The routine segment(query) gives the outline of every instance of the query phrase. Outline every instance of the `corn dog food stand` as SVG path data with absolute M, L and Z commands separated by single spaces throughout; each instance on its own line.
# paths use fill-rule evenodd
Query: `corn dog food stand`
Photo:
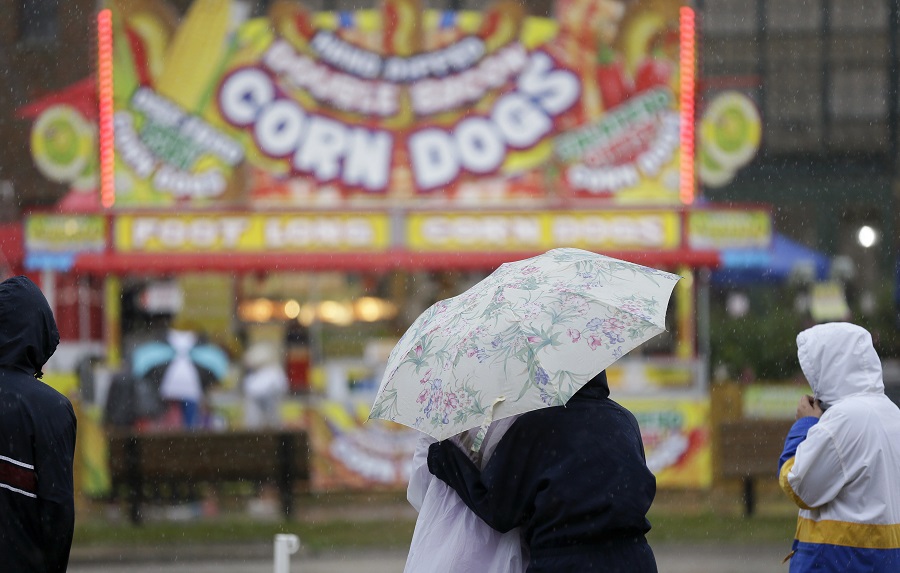
M 423 10 L 414 0 L 385 0 L 378 9 L 349 12 L 312 12 L 299 2 L 276 0 L 264 14 L 241 13 L 241 3 L 195 0 L 182 16 L 161 0 L 136 3 L 107 1 L 98 18 L 98 90 L 32 103 L 34 160 L 47 177 L 72 187 L 54 211 L 31 213 L 25 245 L 30 270 L 102 279 L 104 359 L 112 366 L 120 362 L 129 334 L 123 330 L 122 290 L 132 289 L 143 305 L 177 298 L 176 310 L 230 347 L 243 335 L 278 338 L 302 325 L 311 363 L 308 380 L 284 406 L 286 423 L 309 427 L 314 450 L 313 488 L 404 487 L 416 434 L 410 429 L 365 420 L 380 365 L 392 343 L 425 305 L 460 291 L 501 264 L 563 246 L 582 248 L 682 273 L 670 337 L 610 369 L 610 385 L 642 423 L 649 459 L 662 487 L 706 487 L 710 484 L 709 405 L 694 302 L 705 287 L 694 270 L 716 266 L 721 248 L 766 247 L 771 235 L 770 215 L 765 207 L 696 207 L 693 164 L 694 84 L 693 11 L 672 0 L 559 0 L 554 18 L 528 17 L 519 3 L 501 1 L 478 13 Z M 48 230 L 67 227 L 96 229 L 101 240 L 77 245 Z M 84 455 L 93 476 L 103 474 L 98 444 L 85 444 Z M 103 489 L 101 476 L 88 488 Z

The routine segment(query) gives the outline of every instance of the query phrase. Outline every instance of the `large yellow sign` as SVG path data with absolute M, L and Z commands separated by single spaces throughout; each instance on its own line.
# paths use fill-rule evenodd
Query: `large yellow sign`
M 308 412 L 314 455 L 314 488 L 326 490 L 381 487 L 402 489 L 407 485 L 413 452 L 420 433 L 405 427 L 376 420 L 366 420 L 370 404 L 361 402 L 350 404 L 324 401 Z M 709 423 L 709 400 L 705 398 L 680 398 L 672 400 L 633 398 L 619 401 L 634 413 L 639 423 L 648 465 L 655 475 L 659 488 L 708 488 L 712 482 L 712 450 Z
M 771 216 L 768 210 L 758 209 L 741 210 L 735 209 L 709 209 L 691 211 L 688 216 L 688 234 L 690 247 L 696 249 L 709 249 L 713 250 L 743 248 L 769 248 L 773 233 Z
M 381 214 L 351 213 L 329 214 L 321 213 L 307 214 L 211 213 L 191 215 L 123 215 L 116 218 L 114 235 L 115 249 L 120 252 L 149 253 L 219 253 L 238 252 L 253 253 L 289 251 L 296 252 L 377 252 L 387 250 L 390 240 L 389 217 Z
M 349 489 L 405 489 L 409 481 L 413 454 L 421 433 L 416 430 L 381 420 L 367 420 L 371 402 L 356 401 L 352 403 L 324 400 L 315 407 L 308 410 L 307 418 L 313 455 L 313 466 L 312 487 L 318 491 L 331 491 Z
M 681 219 L 678 213 L 667 211 L 586 211 L 524 212 L 494 212 L 487 214 L 474 212 L 426 213 L 410 213 L 406 226 L 407 236 L 406 243 L 410 249 L 418 251 L 521 251 L 544 250 L 557 247 L 573 247 L 591 250 L 625 251 L 636 250 L 665 250 L 678 248 L 681 243 Z
M 104 0 L 112 12 L 115 111 L 116 207 L 207 206 L 227 203 L 325 208 L 392 202 L 471 204 L 488 198 L 505 205 L 526 197 L 532 202 L 567 197 L 662 204 L 678 202 L 679 129 L 678 0 L 560 0 L 553 19 L 527 16 L 520 2 L 501 0 L 479 13 L 424 10 L 417 0 L 384 0 L 378 9 L 347 12 L 313 12 L 298 1 L 274 0 L 263 17 L 247 18 L 241 1 L 195 0 L 182 18 L 163 0 Z M 68 148 L 59 143 L 55 161 L 69 169 Z
M 100 215 L 71 215 L 31 214 L 26 218 L 24 228 L 25 245 L 29 252 L 67 252 L 100 251 L 104 250 L 106 243 L 107 224 L 106 218 Z
M 656 476 L 658 487 L 693 488 L 708 488 L 712 482 L 711 446 L 709 412 L 710 406 L 708 398 L 682 398 L 670 400 L 649 398 L 620 400 L 622 404 L 634 413 L 640 427 L 648 465 Z

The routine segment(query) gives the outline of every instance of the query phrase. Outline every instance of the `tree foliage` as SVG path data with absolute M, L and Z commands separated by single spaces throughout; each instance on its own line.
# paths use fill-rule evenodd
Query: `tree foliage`
M 793 286 L 755 286 L 742 290 L 750 302 L 749 312 L 741 317 L 730 317 L 726 311 L 727 292 L 717 292 L 712 295 L 710 318 L 711 368 L 713 372 L 724 365 L 730 378 L 735 379 L 750 372 L 758 380 L 781 380 L 790 379 L 801 374 L 797 357 L 796 336 L 799 332 L 815 324 L 807 312 L 798 310 L 797 299 L 805 294 L 801 288 Z M 855 323 L 871 331 L 876 349 L 883 360 L 900 358 L 900 341 L 898 315 L 892 299 L 891 285 L 886 285 L 875 292 L 875 307 L 864 314 L 860 300 L 853 296 L 849 300 L 852 316 L 846 320 Z

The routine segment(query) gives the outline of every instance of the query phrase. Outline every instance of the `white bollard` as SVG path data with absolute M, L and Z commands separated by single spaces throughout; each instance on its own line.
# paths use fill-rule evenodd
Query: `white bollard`
M 274 573 L 290 573 L 290 555 L 297 552 L 300 546 L 300 542 L 298 536 L 291 534 L 276 534 L 274 540 Z

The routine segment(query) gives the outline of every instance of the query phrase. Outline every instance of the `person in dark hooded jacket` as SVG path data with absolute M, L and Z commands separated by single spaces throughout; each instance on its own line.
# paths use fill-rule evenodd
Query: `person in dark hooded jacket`
M 637 420 L 629 411 L 609 398 L 605 370 L 593 378 L 563 406 L 545 408 L 523 414 L 511 426 L 498 444 L 488 464 L 480 471 L 465 454 L 449 440 L 431 444 L 428 455 L 428 470 L 455 490 L 470 509 L 490 526 L 502 532 L 520 526 L 531 557 L 528 573 L 561 572 L 653 573 L 657 571 L 655 557 L 644 535 L 651 529 L 646 514 L 655 496 L 656 479 L 647 466 Z
M 0 284 L 0 570 L 18 573 L 64 573 L 67 568 L 74 527 L 73 465 L 76 431 L 76 417 L 68 399 L 38 379 L 43 366 L 54 352 L 59 342 L 59 334 L 51 309 L 39 288 L 24 276 L 9 278 Z

